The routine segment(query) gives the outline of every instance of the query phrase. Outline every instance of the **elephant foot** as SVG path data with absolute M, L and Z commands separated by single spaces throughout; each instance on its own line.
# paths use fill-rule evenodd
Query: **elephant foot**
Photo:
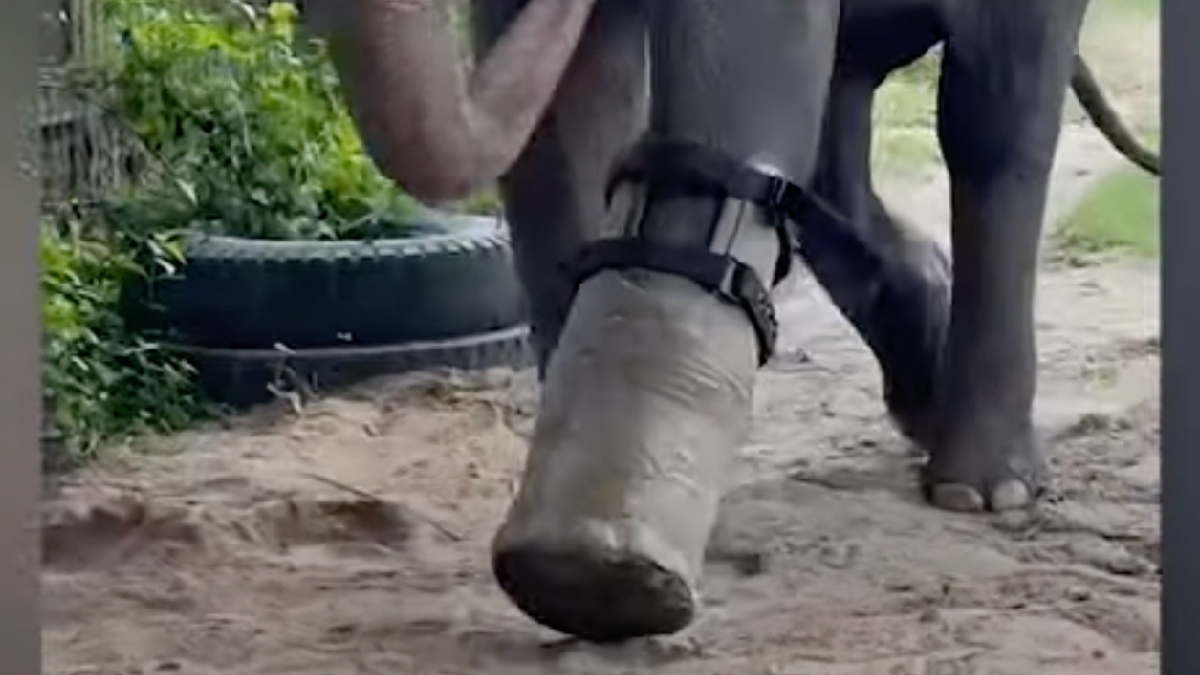
M 922 473 L 922 487 L 927 500 L 936 507 L 951 511 L 975 513 L 987 511 L 1000 512 L 1024 509 L 1032 506 L 1044 492 L 1047 469 L 1041 444 L 1036 440 L 1031 423 L 1021 426 L 1026 430 L 1013 434 L 992 432 L 954 435 L 949 442 L 936 447 Z
M 1043 453 L 1028 422 L 1004 423 L 992 410 L 976 414 L 977 423 L 956 423 L 952 405 L 938 404 L 946 398 L 937 389 L 950 319 L 952 264 L 942 247 L 932 240 L 906 238 L 888 252 L 888 263 L 870 303 L 852 320 L 879 361 L 884 381 L 884 396 L 888 411 L 900 432 L 931 455 L 922 474 L 922 488 L 928 501 L 939 508 L 961 512 L 1005 511 L 1030 507 L 1043 492 L 1046 472 Z
M 690 624 L 696 611 L 694 592 L 686 578 L 656 562 L 653 557 L 630 550 L 620 550 L 599 545 L 581 546 L 574 551 L 558 550 L 551 546 L 532 542 L 526 545 L 497 550 L 493 565 L 499 585 L 525 614 L 542 625 L 594 642 L 610 642 L 648 635 L 674 633 Z
M 950 318 L 951 264 L 949 255 L 934 241 L 908 242 L 895 267 L 887 272 L 863 322 L 867 328 L 861 331 L 866 341 L 877 357 L 883 376 L 884 399 L 889 413 L 900 432 L 919 445 L 927 446 L 932 441 L 936 423 L 935 388 Z

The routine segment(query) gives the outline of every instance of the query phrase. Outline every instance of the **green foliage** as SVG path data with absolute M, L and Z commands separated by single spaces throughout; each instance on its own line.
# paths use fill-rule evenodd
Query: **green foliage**
M 126 291 L 174 272 L 180 261 L 179 234 L 197 230 L 254 238 L 333 239 L 404 236 L 411 201 L 379 173 L 364 153 L 355 128 L 339 96 L 337 81 L 321 44 L 298 35 L 293 6 L 277 3 L 262 9 L 233 0 L 98 0 L 102 60 L 72 73 L 76 91 L 99 106 L 135 141 L 144 164 L 126 187 L 84 207 L 76 205 L 41 227 L 44 317 L 43 387 L 51 394 L 53 421 L 74 461 L 88 458 L 105 442 L 142 432 L 168 432 L 182 427 L 207 410 L 193 389 L 193 372 L 186 362 L 130 323 L 151 308 L 124 305 Z
M 170 211 L 173 225 L 237 236 L 270 239 L 348 239 L 404 235 L 412 201 L 378 171 L 367 155 L 339 93 L 337 80 L 322 44 L 297 32 L 296 10 L 288 3 L 274 3 L 263 9 L 239 0 L 97 0 L 106 43 L 102 45 L 103 61 L 76 74 L 77 89 L 100 105 L 134 136 L 152 160 L 138 178 L 135 194 L 119 194 L 110 199 L 125 214 L 127 228 L 153 232 L 162 224 L 159 217 Z
M 129 435 L 177 430 L 210 410 L 194 390 L 192 368 L 143 329 L 148 307 L 130 306 L 128 292 L 174 273 L 181 261 L 180 235 L 197 231 L 260 239 L 357 239 L 407 236 L 413 202 L 378 171 L 365 153 L 322 44 L 299 33 L 292 4 L 255 4 L 238 0 L 94 0 L 99 15 L 100 59 L 71 73 L 75 91 L 104 110 L 136 148 L 130 163 L 135 179 L 93 204 L 73 206 L 42 227 L 44 326 L 43 385 L 53 402 L 53 419 L 74 461 L 88 459 L 103 444 Z M 484 192 L 466 204 L 468 210 L 494 211 L 499 208 L 494 192 Z
M 502 198 L 496 188 L 492 188 L 479 191 L 471 197 L 460 204 L 460 208 L 464 212 L 477 215 L 492 216 L 501 216 L 504 210 Z
M 117 309 L 123 286 L 143 271 L 134 257 L 109 244 L 81 236 L 78 222 L 42 225 L 40 243 L 44 336 L 42 367 L 43 387 L 52 393 L 54 421 L 71 454 L 65 459 L 74 464 L 91 456 L 102 442 L 137 433 L 170 431 L 182 427 L 204 411 L 192 388 L 192 371 L 179 357 L 164 350 L 160 345 L 129 330 Z M 178 247 L 165 237 L 148 238 L 147 247 L 167 266 L 178 257 Z

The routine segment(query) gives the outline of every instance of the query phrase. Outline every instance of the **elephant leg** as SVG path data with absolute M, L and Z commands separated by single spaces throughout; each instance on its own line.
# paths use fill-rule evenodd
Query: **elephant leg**
M 932 421 L 936 375 L 949 319 L 951 273 L 949 257 L 936 242 L 899 222 L 888 210 L 873 188 L 871 173 L 872 109 L 877 89 L 891 72 L 916 60 L 943 37 L 940 22 L 927 0 L 854 0 L 844 6 L 837 61 L 829 94 L 819 162 L 813 187 L 882 255 L 883 263 L 876 278 L 855 280 L 851 285 L 826 273 L 827 265 L 802 248 L 802 255 L 832 300 L 876 355 L 883 374 L 885 401 L 900 430 L 917 442 L 927 441 Z
M 531 330 L 539 374 L 543 375 L 564 326 L 574 290 L 569 269 L 584 242 L 601 236 L 605 210 L 603 195 L 607 171 L 616 156 L 645 128 L 647 111 L 645 46 L 647 17 L 635 0 L 607 0 L 597 5 L 552 103 L 524 152 L 500 183 L 512 239 L 517 273 L 529 300 Z M 472 16 L 478 48 L 488 49 L 529 0 L 475 0 Z
M 925 491 L 934 504 L 952 510 L 1012 509 L 1030 505 L 1041 490 L 1047 468 L 1033 431 L 1032 410 L 1036 386 L 1036 358 L 1034 305 L 1039 243 L 1050 177 L 1060 130 L 1061 112 L 1087 0 L 1056 0 L 1035 2 L 977 2 L 958 5 L 950 23 L 939 93 L 938 132 L 951 180 L 952 236 L 954 271 L 950 327 L 938 391 L 939 427 L 924 475 Z
M 757 359 L 755 332 L 746 313 L 684 277 L 641 269 L 600 271 L 579 286 L 558 345 L 549 361 L 528 461 L 518 495 L 493 544 L 493 565 L 499 584 L 522 611 L 548 627 L 591 640 L 613 640 L 678 631 L 693 619 L 705 549 L 735 450 L 748 432 Z M 701 143 L 734 158 L 768 163 L 797 183 L 807 184 L 812 177 L 837 28 L 839 0 L 690 0 L 650 3 L 651 132 L 658 137 Z M 637 226 L 643 239 L 706 251 L 717 243 L 769 282 L 780 249 L 771 214 L 744 201 L 651 189 L 634 182 L 616 191 L 607 226 L 624 235 Z

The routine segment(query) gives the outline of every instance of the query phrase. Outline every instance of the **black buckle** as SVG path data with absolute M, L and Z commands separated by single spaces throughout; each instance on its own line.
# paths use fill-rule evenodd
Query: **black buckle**
M 725 293 L 726 299 L 739 305 L 749 315 L 759 348 L 759 367 L 764 366 L 773 355 L 778 336 L 778 322 L 775 307 L 766 288 L 759 280 L 752 268 L 728 256 L 731 267 L 730 288 Z
M 778 175 L 762 174 L 767 178 L 767 188 L 764 207 L 774 210 L 786 212 L 786 198 L 790 188 L 795 184 L 783 177 Z

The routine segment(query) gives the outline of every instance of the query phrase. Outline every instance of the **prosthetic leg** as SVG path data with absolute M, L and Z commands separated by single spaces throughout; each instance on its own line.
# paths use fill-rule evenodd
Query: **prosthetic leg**
M 778 327 L 769 290 L 788 274 L 799 241 L 822 266 L 825 278 L 850 284 L 879 277 L 881 260 L 845 223 L 800 186 L 772 172 L 693 143 L 646 138 L 617 163 L 607 189 L 616 236 L 586 245 L 576 267 L 577 292 L 561 343 L 551 360 L 523 485 L 493 545 L 493 566 L 499 585 L 525 614 L 552 629 L 599 642 L 682 630 L 694 617 L 705 549 L 732 460 L 730 450 L 742 442 L 749 427 L 754 370 L 771 359 Z M 654 214 L 683 198 L 710 201 L 712 218 L 681 231 L 660 224 L 679 220 Z M 753 328 L 752 334 L 728 314 L 740 314 Z

